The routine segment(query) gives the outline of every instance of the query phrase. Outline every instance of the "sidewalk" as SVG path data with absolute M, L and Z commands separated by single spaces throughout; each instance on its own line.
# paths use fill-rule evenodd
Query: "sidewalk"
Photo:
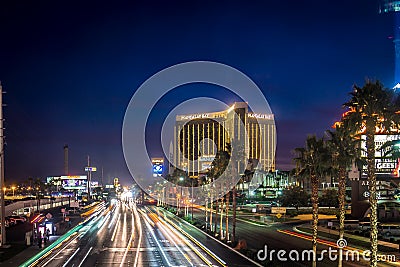
M 70 227 L 67 222 L 63 222 L 63 218 L 61 212 L 61 208 L 57 207 L 50 210 L 42 211 L 43 214 L 51 213 L 53 216 L 53 222 L 57 227 L 55 235 L 49 236 L 49 241 L 40 249 L 36 241 L 30 244 L 32 245 L 26 245 L 26 241 L 10 242 L 11 243 L 9 248 L 1 248 L 0 253 L 18 253 L 10 258 L 0 262 L 0 266 L 5 265 L 10 267 L 19 266 L 25 262 L 29 259 L 37 254 L 46 247 L 47 247 L 57 240 L 58 238 L 64 234 L 70 229 L 76 226 L 82 219 L 79 213 L 68 215 L 71 221 Z M 19 253 L 14 251 L 22 249 Z
M 61 236 L 50 236 L 48 241 L 45 247 L 40 248 L 39 249 L 38 244 L 33 244 L 30 246 L 26 246 L 26 249 L 25 249 L 21 252 L 17 254 L 13 257 L 0 263 L 0 265 L 6 265 L 12 267 L 16 266 L 15 267 L 19 266 L 25 262 L 29 259 L 37 254 L 46 247 L 48 246 L 60 237 Z M 12 247 L 8 248 L 12 250 Z

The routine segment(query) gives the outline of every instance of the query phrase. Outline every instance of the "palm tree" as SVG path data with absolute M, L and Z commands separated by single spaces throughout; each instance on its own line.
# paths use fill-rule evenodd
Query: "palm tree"
M 353 126 L 353 134 L 365 134 L 366 150 L 367 173 L 369 188 L 369 200 L 371 212 L 370 216 L 371 228 L 370 243 L 371 241 L 371 248 L 370 267 L 377 267 L 378 236 L 377 221 L 377 196 L 375 166 L 375 148 L 374 137 L 377 129 L 383 133 L 388 133 L 393 125 L 393 121 L 399 121 L 393 117 L 397 115 L 396 112 L 393 90 L 386 89 L 379 81 L 367 81 L 363 87 L 354 86 L 353 90 L 350 94 L 351 98 L 344 106 L 350 109 L 342 120 Z
M 339 239 L 343 239 L 344 235 L 345 206 L 346 181 L 348 169 L 352 164 L 357 156 L 356 142 L 348 128 L 346 124 L 342 123 L 335 124 L 335 131 L 326 131 L 328 137 L 327 144 L 328 152 L 332 157 L 332 167 L 334 175 L 337 175 L 339 183 L 338 186 L 339 218 Z M 342 263 L 343 248 L 339 246 L 339 257 L 338 266 L 341 267 Z
M 319 182 L 321 177 L 326 171 L 328 162 L 327 157 L 327 151 L 323 139 L 317 139 L 315 135 L 307 136 L 306 145 L 304 148 L 296 148 L 294 152 L 296 156 L 294 160 L 296 164 L 298 174 L 301 176 L 308 174 L 310 178 L 311 182 L 312 192 L 311 196 L 313 215 L 312 213 L 313 220 L 312 229 L 313 227 L 312 236 L 312 246 L 314 258 L 313 259 L 313 267 L 317 266 L 316 265 L 317 245 L 318 223 L 318 196 Z

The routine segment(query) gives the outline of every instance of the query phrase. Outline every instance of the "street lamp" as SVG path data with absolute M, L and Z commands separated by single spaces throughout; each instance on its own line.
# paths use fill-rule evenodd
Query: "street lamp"
M 179 210 L 180 212 L 181 200 L 183 197 L 182 193 L 183 195 L 182 188 L 182 183 L 181 185 L 181 189 L 179 203 L 178 201 L 179 206 Z M 181 184 L 184 180 L 184 177 L 181 176 L 179 179 L 179 180 Z M 179 215 L 179 212 L 178 213 Z
M 16 187 L 14 186 L 12 186 L 13 194 L 13 200 L 15 197 L 15 191 Z

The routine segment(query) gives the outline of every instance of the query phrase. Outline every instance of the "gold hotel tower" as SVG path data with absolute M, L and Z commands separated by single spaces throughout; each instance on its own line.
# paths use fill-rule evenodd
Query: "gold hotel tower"
M 249 112 L 248 104 L 243 102 L 237 102 L 226 110 L 218 112 L 182 115 L 177 115 L 174 130 L 174 138 L 173 157 L 174 165 L 180 169 L 186 171 L 187 175 L 194 178 L 206 173 L 211 164 L 218 150 L 226 150 L 227 143 L 231 143 L 237 140 L 244 145 L 244 149 L 246 153 L 241 153 L 237 161 L 236 169 L 242 175 L 245 169 L 249 167 L 249 163 L 253 163 L 257 169 L 266 171 L 275 170 L 276 129 L 273 114 L 260 114 Z M 248 138 L 244 138 L 247 134 Z

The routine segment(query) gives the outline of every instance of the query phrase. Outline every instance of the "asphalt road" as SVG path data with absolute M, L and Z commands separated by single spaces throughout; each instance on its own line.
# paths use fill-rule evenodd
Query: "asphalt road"
M 180 222 L 170 214 L 166 215 L 151 207 L 137 207 L 131 202 L 119 202 L 111 208 L 103 206 L 83 225 L 72 231 L 61 246 L 55 248 L 48 253 L 45 258 L 40 259 L 38 266 L 120 266 L 255 266 L 239 255 L 213 240 L 209 239 L 200 231 L 192 226 L 185 224 L 184 229 L 180 226 Z M 191 231 L 190 235 L 184 232 Z

